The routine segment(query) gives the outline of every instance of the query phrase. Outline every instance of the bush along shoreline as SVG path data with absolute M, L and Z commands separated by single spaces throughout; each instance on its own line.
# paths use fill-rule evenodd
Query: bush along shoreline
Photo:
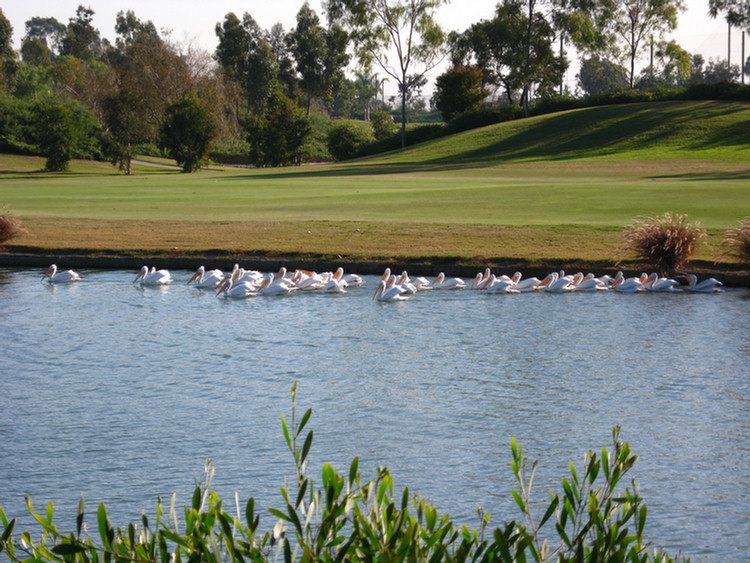
M 405 489 L 400 498 L 394 497 L 393 480 L 386 468 L 378 468 L 376 477 L 364 482 L 358 468 L 358 458 L 353 459 L 347 474 L 339 474 L 330 464 L 323 465 L 319 484 L 308 473 L 313 431 L 304 432 L 312 413 L 310 408 L 298 418 L 295 383 L 291 389 L 292 409 L 290 425 L 281 417 L 284 436 L 295 463 L 296 477 L 281 489 L 281 507 L 268 509 L 277 522 L 270 531 L 261 532 L 253 498 L 248 499 L 242 516 L 238 498 L 236 507 L 229 508 L 211 487 L 214 468 L 208 460 L 203 482 L 196 485 L 190 504 L 184 507 L 183 522 L 179 522 L 173 500 L 167 514 L 159 501 L 153 525 L 144 514 L 141 523 L 114 529 L 103 503 L 96 512 L 97 533 L 89 535 L 84 522 L 86 516 L 84 501 L 80 500 L 75 531 L 61 532 L 53 523 L 53 505 L 48 503 L 45 513 L 35 512 L 28 497 L 27 507 L 41 527 L 41 536 L 35 541 L 27 530 L 15 537 L 15 519 L 9 520 L 0 507 L 2 530 L 0 549 L 11 562 L 52 562 L 67 563 L 132 562 L 271 563 L 353 562 L 358 563 L 461 563 L 588 562 L 666 563 L 688 561 L 679 554 L 674 557 L 656 549 L 644 537 L 647 510 L 634 479 L 623 491 L 617 488 L 638 459 L 619 438 L 619 426 L 613 429 L 613 449 L 587 453 L 580 473 L 571 462 L 570 477 L 563 480 L 561 493 L 552 493 L 544 511 L 537 513 L 531 491 L 536 462 L 530 465 L 519 444 L 511 439 L 512 467 L 518 488 L 511 490 L 521 516 L 494 529 L 489 528 L 490 514 L 479 511 L 480 523 L 478 530 L 455 524 L 448 514 L 440 515 L 434 507 Z M 554 542 L 542 538 L 557 536 Z

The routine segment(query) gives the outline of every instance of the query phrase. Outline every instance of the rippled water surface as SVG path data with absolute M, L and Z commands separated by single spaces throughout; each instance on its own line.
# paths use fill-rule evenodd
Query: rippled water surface
M 38 510 L 52 500 L 60 529 L 73 530 L 78 497 L 85 496 L 89 511 L 105 501 L 116 527 L 153 512 L 157 498 L 177 492 L 179 505 L 186 503 L 207 458 L 216 465 L 215 487 L 222 496 L 255 497 L 262 506 L 280 506 L 279 486 L 295 473 L 280 427 L 280 415 L 291 416 L 290 386 L 297 380 L 299 409 L 312 408 L 315 437 L 311 457 L 315 470 L 328 461 L 344 472 L 355 455 L 367 479 L 378 465 L 389 466 L 398 488 L 405 486 L 460 522 L 476 526 L 476 507 L 491 511 L 494 525 L 519 516 L 511 498 L 510 439 L 515 436 L 528 456 L 541 462 L 535 489 L 541 502 L 566 475 L 569 460 L 581 466 L 584 451 L 609 446 L 615 424 L 640 458 L 634 470 L 650 512 L 645 534 L 658 546 L 708 563 L 746 559 L 750 546 L 750 297 L 744 290 L 712 295 L 529 294 L 485 296 L 473 291 L 426 291 L 403 303 L 382 304 L 372 300 L 377 277 L 343 295 L 317 293 L 229 302 L 184 284 L 192 272 L 173 272 L 174 284 L 161 290 L 132 286 L 136 271 L 83 271 L 82 283 L 57 287 L 39 283 L 43 271 L 0 269 L 0 445 L 0 507 L 33 530 L 23 499 L 29 494 Z M 264 530 L 273 526 L 270 514 L 260 521 Z

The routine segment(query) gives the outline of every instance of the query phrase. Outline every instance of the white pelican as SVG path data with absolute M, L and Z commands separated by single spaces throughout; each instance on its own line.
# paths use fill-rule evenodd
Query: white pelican
M 148 266 L 143 266 L 139 272 L 133 283 L 139 282 L 142 285 L 154 285 L 152 286 L 165 285 L 171 283 L 172 279 L 168 270 L 160 269 L 162 270 L 156 270 L 153 266 L 149 272 Z
M 573 291 L 573 286 L 569 277 L 562 275 L 562 276 L 557 272 L 552 272 L 543 280 L 542 285 L 544 291 L 555 293 L 565 293 Z M 564 271 L 560 272 L 564 275 Z
M 713 278 L 709 278 L 700 282 L 697 281 L 697 276 L 693 274 L 688 274 L 681 276 L 690 282 L 686 290 L 690 292 L 699 293 L 711 293 L 724 291 L 722 289 L 716 286 L 723 285 L 720 281 Z
M 533 277 L 522 279 L 522 276 L 520 272 L 516 272 L 512 277 L 516 282 L 515 287 L 518 291 L 522 292 L 532 292 L 537 290 L 541 282 L 537 277 Z
M 364 280 L 357 273 L 344 274 L 344 270 L 341 266 L 336 271 L 333 276 L 334 279 L 340 279 L 346 282 L 347 286 L 360 286 L 364 284 Z
M 42 280 L 48 277 L 48 283 L 67 283 L 79 281 L 81 280 L 81 276 L 76 272 L 72 270 L 57 272 L 57 266 L 53 263 L 43 276 Z
M 510 279 L 504 279 L 498 278 L 495 274 L 491 274 L 488 280 L 483 283 L 480 291 L 484 293 L 520 293 L 519 290 L 515 288 L 515 283 Z
M 224 278 L 224 276 L 221 270 L 216 269 L 206 272 L 204 267 L 202 264 L 188 281 L 187 284 L 196 281 L 195 286 L 199 288 L 217 288 Z
M 324 286 L 323 291 L 330 293 L 346 293 L 346 289 L 348 286 L 348 282 L 339 276 L 338 278 L 334 273 L 330 278 Z
M 644 291 L 646 290 L 638 277 L 625 278 L 622 272 L 620 270 L 615 277 L 610 287 L 617 292 L 624 293 L 634 293 Z
M 446 278 L 444 273 L 440 272 L 433 282 L 428 286 L 434 289 L 464 289 L 467 287 L 464 281 L 460 278 Z
M 491 274 L 491 270 L 488 266 L 483 272 L 478 272 L 470 285 L 470 289 L 478 290 L 482 289 L 485 283 L 489 280 Z
M 595 277 L 593 273 L 590 273 L 574 282 L 574 291 L 580 291 L 589 292 L 604 291 L 608 291 L 608 286 L 604 284 L 601 280 Z
M 404 295 L 405 290 L 396 284 L 386 282 L 385 280 L 381 280 L 373 298 L 379 301 L 404 301 L 408 299 L 408 296 Z
M 657 292 L 677 292 L 682 291 L 677 287 L 680 285 L 678 281 L 673 279 L 663 277 L 659 277 L 657 273 L 654 272 L 649 275 L 643 273 L 640 278 L 643 285 L 648 291 Z
M 220 297 L 235 299 L 243 299 L 257 296 L 254 285 L 249 282 L 244 281 L 238 282 L 234 282 L 231 275 L 224 277 L 222 281 L 219 283 L 216 295 Z
M 286 272 L 286 268 L 282 268 L 277 274 L 270 274 L 257 289 L 258 294 L 263 295 L 285 295 L 290 293 L 294 290 L 294 286 L 287 280 L 283 277 Z
M 416 285 L 414 285 L 408 275 L 407 271 L 405 269 L 399 278 L 393 283 L 395 283 L 404 289 L 406 293 L 413 294 L 417 293 L 419 289 Z
M 405 276 L 405 282 L 410 284 L 418 291 L 430 289 L 430 281 L 426 278 L 422 276 L 410 277 L 405 269 L 402 273 L 402 276 Z
M 300 270 L 296 270 L 292 280 L 296 289 L 303 291 L 309 291 L 324 289 L 327 280 L 324 276 L 313 271 L 305 270 Z

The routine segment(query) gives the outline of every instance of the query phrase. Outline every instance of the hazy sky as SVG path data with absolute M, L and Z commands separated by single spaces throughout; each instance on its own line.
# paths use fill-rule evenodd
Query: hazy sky
M 2 4 L 2 10 L 14 29 L 14 48 L 20 49 L 20 40 L 25 32 L 25 22 L 34 16 L 54 17 L 66 25 L 80 4 L 94 9 L 94 24 L 102 36 L 113 42 L 116 36 L 114 29 L 117 12 L 131 10 L 143 21 L 151 20 L 159 30 L 171 28 L 173 40 L 183 43 L 192 42 L 211 52 L 216 48 L 217 40 L 214 30 L 216 23 L 222 21 L 227 12 L 235 12 L 240 18 L 244 12 L 249 12 L 262 28 L 269 28 L 279 21 L 287 31 L 295 26 L 295 16 L 305 0 L 248 0 L 241 2 L 234 0 L 184 0 L 179 2 L 167 0 L 54 0 L 11 0 Z M 727 27 L 721 18 L 711 19 L 707 14 L 708 0 L 685 0 L 688 10 L 680 16 L 680 26 L 673 36 L 683 48 L 692 53 L 701 53 L 706 58 L 727 58 Z M 442 26 L 449 30 L 464 30 L 474 22 L 491 17 L 497 0 L 454 0 L 449 4 L 440 8 L 437 13 Z M 739 63 L 741 34 L 740 30 L 732 30 L 732 63 Z M 320 0 L 310 0 L 309 4 L 325 22 Z M 570 70 L 566 81 L 573 87 L 575 80 L 575 70 Z M 750 52 L 750 43 L 745 49 Z

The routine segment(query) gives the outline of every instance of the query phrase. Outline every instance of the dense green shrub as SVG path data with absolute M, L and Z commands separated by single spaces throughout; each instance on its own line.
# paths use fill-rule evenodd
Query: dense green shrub
M 369 123 L 350 120 L 340 120 L 332 125 L 328 133 L 327 146 L 330 153 L 336 160 L 340 161 L 350 159 L 360 154 L 360 149 L 365 145 L 374 139 L 372 130 Z
M 398 125 L 394 121 L 390 113 L 386 111 L 373 111 L 370 115 L 370 122 L 373 129 L 374 136 L 377 141 L 381 141 L 392 137 L 398 135 L 399 131 Z
M 282 429 L 295 464 L 296 476 L 281 489 L 282 507 L 268 509 L 276 521 L 271 531 L 261 532 L 253 498 L 247 500 L 242 517 L 238 499 L 236 509 L 228 508 L 210 487 L 214 469 L 208 462 L 203 483 L 197 483 L 190 505 L 184 508 L 184 522 L 179 524 L 174 499 L 167 515 L 159 502 L 153 527 L 144 514 L 141 524 L 114 529 L 101 503 L 96 514 L 98 537 L 89 536 L 84 525 L 84 501 L 80 501 L 75 532 L 61 533 L 53 523 L 53 507 L 50 503 L 44 513 L 36 513 L 27 498 L 27 506 L 42 529 L 41 538 L 35 543 L 27 531 L 18 539 L 13 536 L 15 523 L 0 510 L 3 528 L 0 549 L 12 563 L 27 561 L 65 563 L 131 562 L 266 563 L 279 560 L 289 563 L 522 563 L 530 560 L 548 563 L 617 563 L 675 562 L 669 555 L 651 550 L 643 535 L 648 512 L 634 480 L 623 492 L 617 487 L 638 459 L 619 438 L 619 427 L 613 430 L 613 449 L 585 455 L 582 473 L 570 464 L 571 477 L 562 481 L 563 493 L 550 493 L 550 501 L 537 515 L 531 493 L 536 463 L 529 467 L 521 446 L 511 439 L 512 468 L 519 487 L 511 491 L 522 517 L 492 530 L 488 529 L 490 515 L 479 510 L 479 530 L 457 525 L 407 489 L 394 499 L 393 480 L 386 469 L 379 468 L 376 477 L 363 483 L 355 458 L 344 476 L 325 463 L 318 485 L 308 473 L 313 431 L 302 434 L 311 416 L 311 410 L 296 418 L 296 383 L 292 388 L 291 426 L 282 418 Z M 559 538 L 555 545 L 548 543 L 555 534 Z
M 519 118 L 523 116 L 523 109 L 517 105 L 507 105 L 503 106 L 486 107 L 473 111 L 465 112 L 454 117 L 446 127 L 447 134 L 451 134 L 467 130 L 486 126 Z

